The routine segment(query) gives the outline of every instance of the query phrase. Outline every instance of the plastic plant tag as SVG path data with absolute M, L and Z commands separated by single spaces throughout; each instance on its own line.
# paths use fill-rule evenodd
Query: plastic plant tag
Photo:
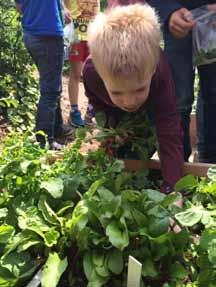
M 141 274 L 142 270 L 142 264 L 134 258 L 131 256 L 129 256 L 128 270 L 127 287 L 140 287 Z
M 37 287 L 39 286 L 41 282 L 42 268 L 34 275 L 34 276 L 31 281 L 30 281 L 26 287 Z
M 203 65 L 212 63 L 216 61 L 216 11 L 210 10 L 209 6 L 207 5 L 195 9 L 191 11 L 193 18 L 196 22 L 196 24 L 193 29 L 193 62 L 195 66 Z

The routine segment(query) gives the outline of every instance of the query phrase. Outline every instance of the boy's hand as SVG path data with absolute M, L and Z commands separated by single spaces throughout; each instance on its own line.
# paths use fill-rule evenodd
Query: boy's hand
M 161 186 L 160 189 L 161 192 L 168 195 L 169 194 L 173 194 L 173 189 L 168 183 L 164 181 Z M 175 203 L 174 201 L 174 205 L 175 205 L 180 208 L 182 208 L 183 204 L 183 198 L 181 193 L 178 193 L 179 197 L 179 198 Z
M 191 14 L 190 11 L 185 8 L 181 8 L 173 13 L 170 18 L 169 23 L 169 28 L 170 32 L 174 37 L 178 38 L 182 38 L 186 36 L 192 29 L 196 23 L 193 19 Z
M 181 193 L 178 193 L 179 197 L 179 198 L 175 203 L 174 201 L 174 205 L 180 208 L 184 207 L 183 206 L 183 197 Z
M 181 232 L 181 227 L 176 223 L 175 219 L 171 218 L 169 220 L 170 222 L 169 226 L 169 230 L 175 232 L 173 233 L 177 233 Z M 182 208 L 183 206 L 183 197 L 181 193 L 178 193 L 179 197 L 179 198 L 176 202 L 172 203 L 179 208 Z
M 115 138 L 110 136 L 111 137 L 107 137 L 101 144 L 101 147 L 105 150 L 106 154 L 108 154 L 110 156 L 115 156 L 116 152 L 116 150 L 113 146 L 115 143 Z
M 160 187 L 160 189 L 161 193 L 168 194 L 170 194 L 173 190 L 173 188 L 165 181 L 163 181 Z

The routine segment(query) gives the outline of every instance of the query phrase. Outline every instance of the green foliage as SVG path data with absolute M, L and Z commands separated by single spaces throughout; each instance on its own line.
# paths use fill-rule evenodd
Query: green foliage
M 190 201 L 187 202 L 188 208 L 184 211 L 177 214 L 175 216 L 180 225 L 188 228 L 191 233 L 195 233 L 194 238 L 196 243 L 194 251 L 196 255 L 196 265 L 199 272 L 197 275 L 198 286 L 202 287 L 207 286 L 215 286 L 216 278 L 216 266 L 215 255 L 216 245 L 215 247 L 216 239 L 216 231 L 215 233 L 216 225 L 216 187 L 215 166 L 208 170 L 208 178 L 197 179 L 192 176 L 188 176 L 182 179 L 176 185 L 177 189 L 182 188 L 180 189 L 189 191 Z
M 57 286 L 58 283 L 61 276 L 64 272 L 67 267 L 68 263 L 66 258 L 62 260 L 61 260 L 56 252 L 50 253 L 49 256 L 43 270 L 41 285 L 43 287 L 53 287 Z
M 8 116 L 13 126 L 22 131 L 26 129 L 33 124 L 34 118 L 34 114 L 36 107 L 36 103 L 38 99 L 38 89 L 35 78 L 33 74 L 32 62 L 28 53 L 24 47 L 22 33 L 20 17 L 16 11 L 12 0 L 8 1 L 0 0 L 0 40 L 1 44 L 0 49 L 0 72 L 1 70 L 0 79 L 0 115 Z
M 99 131 L 99 134 L 92 136 L 102 143 L 108 153 L 112 155 L 113 154 L 121 158 L 138 158 L 143 160 L 147 160 L 153 155 L 156 150 L 158 145 L 157 142 L 156 132 L 154 124 L 148 112 L 144 111 L 144 112 L 137 114 L 123 113 L 122 111 L 118 121 L 111 117 L 107 118 L 104 113 L 99 113 L 96 115 L 96 119 Z
M 196 54 L 194 58 L 194 64 L 197 66 L 207 64 L 215 61 L 216 54 L 216 50 L 215 45 L 212 45 L 212 47 L 210 46 L 206 49 L 202 49 L 202 48 L 196 52 Z
M 79 152 L 84 134 L 79 132 L 77 142 L 68 150 L 61 154 L 62 159 L 53 162 L 53 158 L 56 154 L 40 148 L 31 134 L 20 135 L 16 134 L 10 136 L 5 142 L 0 162 L 0 286 L 25 286 L 32 278 L 37 271 L 42 268 L 41 283 L 43 287 L 58 286 L 119 287 L 126 286 L 128 256 L 132 255 L 143 264 L 141 287 L 195 287 L 214 286 L 216 278 L 216 255 L 215 251 L 216 239 L 215 228 L 216 224 L 215 199 L 214 195 L 202 192 L 202 188 L 213 181 L 209 179 L 197 179 L 191 176 L 183 179 L 176 185 L 179 190 L 187 190 L 188 195 L 185 199 L 185 204 L 182 210 L 176 207 L 174 203 L 178 198 L 178 194 L 165 195 L 150 187 L 146 172 L 130 173 L 124 170 L 124 163 L 117 159 L 109 157 L 100 149 L 84 156 Z M 180 232 L 176 233 L 169 229 L 170 218 L 175 219 L 181 228 Z

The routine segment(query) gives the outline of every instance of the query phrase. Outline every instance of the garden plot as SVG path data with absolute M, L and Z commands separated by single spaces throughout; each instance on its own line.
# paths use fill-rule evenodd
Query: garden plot
M 110 287 L 127 286 L 127 270 L 128 256 L 131 255 L 142 263 L 142 274 L 140 286 L 162 287 L 194 287 L 203 286 L 214 287 L 216 280 L 215 262 L 216 218 L 216 170 L 212 167 L 205 178 L 188 175 L 176 184 L 176 193 L 167 196 L 160 193 L 158 179 L 153 179 L 145 168 L 134 172 L 126 170 L 124 161 L 107 156 L 101 148 L 83 155 L 79 151 L 83 140 L 81 132 L 72 148 L 65 151 L 62 159 L 50 164 L 53 154 L 38 147 L 30 135 L 13 135 L 6 142 L 0 160 L 0 257 L 0 281 L 2 286 L 26 286 L 42 267 L 41 283 L 42 287 L 67 286 Z M 181 209 L 175 205 L 179 191 L 184 191 L 184 205 Z M 169 223 L 171 217 L 181 231 L 176 234 L 174 225 Z

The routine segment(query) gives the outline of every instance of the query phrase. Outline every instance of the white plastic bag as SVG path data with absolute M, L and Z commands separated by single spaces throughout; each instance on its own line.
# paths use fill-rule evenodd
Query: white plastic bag
M 193 29 L 193 62 L 195 66 L 203 65 L 212 63 L 216 61 L 216 13 L 215 11 L 211 11 L 208 9 L 208 5 L 206 5 L 195 9 L 191 11 L 194 20 L 196 20 L 196 24 L 194 28 Z
M 64 31 L 64 42 L 65 46 L 69 48 L 71 45 L 72 44 L 75 42 L 75 38 L 74 25 L 72 21 L 70 23 L 65 26 Z

